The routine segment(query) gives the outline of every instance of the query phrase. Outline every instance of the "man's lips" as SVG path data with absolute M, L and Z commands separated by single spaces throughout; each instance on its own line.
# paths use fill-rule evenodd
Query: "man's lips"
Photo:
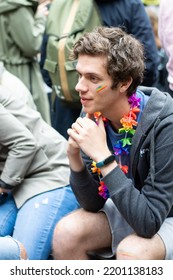
M 80 99 L 82 104 L 84 104 L 90 101 L 91 101 L 91 99 L 83 97 L 80 98 L 82 99 Z

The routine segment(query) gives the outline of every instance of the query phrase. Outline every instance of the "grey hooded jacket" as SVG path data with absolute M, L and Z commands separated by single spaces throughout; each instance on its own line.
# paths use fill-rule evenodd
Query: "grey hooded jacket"
M 118 166 L 102 179 L 109 190 L 110 197 L 122 215 L 138 235 L 145 237 L 152 237 L 159 229 L 166 217 L 173 216 L 173 100 L 169 94 L 161 92 L 155 88 L 143 88 L 143 92 L 150 96 L 132 140 L 132 145 L 130 155 L 130 169 L 133 176 L 133 180 L 126 177 L 126 176 Z M 98 195 L 98 180 L 88 171 L 90 168 L 86 169 L 79 173 L 71 171 L 71 185 L 76 196 L 82 207 L 87 210 L 96 212 L 101 209 L 106 202 L 102 197 Z M 90 160 L 85 155 L 84 157 L 87 167 L 90 163 Z

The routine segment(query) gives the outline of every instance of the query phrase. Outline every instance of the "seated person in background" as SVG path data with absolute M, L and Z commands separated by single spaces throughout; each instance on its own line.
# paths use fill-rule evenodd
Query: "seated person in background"
M 144 61 L 143 48 L 139 41 L 119 28 L 100 27 L 92 32 L 84 35 L 74 46 L 73 57 L 78 60 L 76 68 L 80 78 L 75 88 L 79 93 L 83 107 L 84 116 L 78 118 L 68 131 L 69 136 L 67 153 L 70 161 L 71 173 L 70 181 L 74 192 L 82 208 L 63 218 L 57 225 L 54 233 L 53 244 L 54 259 L 89 259 L 88 252 L 96 252 L 103 257 L 116 257 L 116 259 L 141 259 L 154 260 L 173 259 L 173 174 L 172 170 L 173 162 L 173 100 L 169 94 L 161 92 L 156 88 L 138 87 L 142 82 L 144 70 Z
M 26 251 L 25 250 L 23 245 L 16 240 L 9 236 L 5 237 L 0 237 L 0 260 L 22 260 L 27 259 Z
M 65 215 L 71 211 L 79 207 L 75 197 L 69 185 L 69 163 L 66 152 L 67 142 L 60 134 L 46 123 L 41 117 L 39 112 L 31 108 L 31 99 L 28 101 L 28 90 L 20 80 L 5 70 L 2 63 L 0 63 L 0 117 L 1 121 L 0 128 L 0 186 L 1 200 L 4 199 L 0 205 L 0 236 L 10 235 L 24 245 L 29 259 L 40 260 L 49 258 L 51 251 L 52 238 L 54 227 L 59 220 Z

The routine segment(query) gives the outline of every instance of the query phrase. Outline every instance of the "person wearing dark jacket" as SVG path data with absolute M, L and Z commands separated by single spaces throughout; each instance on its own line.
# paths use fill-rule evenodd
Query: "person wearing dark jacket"
M 159 59 L 157 51 L 157 47 L 155 41 L 154 35 L 150 21 L 143 4 L 142 4 L 141 0 L 95 0 L 98 5 L 99 10 L 103 21 L 103 25 L 111 27 L 119 27 L 123 28 L 127 33 L 132 34 L 143 44 L 145 53 L 145 67 L 144 78 L 142 84 L 145 86 L 154 86 L 157 81 L 158 77 L 158 69 Z
M 68 130 L 69 137 L 67 151 L 71 169 L 70 181 L 74 192 L 82 208 L 66 217 L 57 224 L 53 239 L 54 259 L 89 259 L 88 252 L 98 252 L 101 257 L 116 257 L 116 259 L 173 259 L 173 239 L 172 235 L 173 225 L 173 174 L 172 170 L 173 162 L 173 101 L 169 93 L 161 92 L 157 88 L 139 87 L 142 81 L 144 70 L 144 57 L 142 45 L 139 41 L 119 28 L 100 27 L 85 35 L 74 45 L 73 56 L 78 60 L 76 68 L 79 75 L 79 80 L 76 86 L 83 108 L 83 113 Z

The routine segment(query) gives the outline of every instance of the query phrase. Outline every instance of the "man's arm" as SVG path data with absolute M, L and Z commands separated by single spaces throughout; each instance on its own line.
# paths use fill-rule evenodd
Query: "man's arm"
M 6 184 L 7 190 L 9 185 L 14 187 L 22 182 L 27 171 L 34 157 L 37 150 L 37 145 L 33 136 L 29 130 L 18 120 L 10 113 L 6 110 L 2 104 L 0 104 L 0 116 L 1 120 L 0 131 L 1 158 L 1 164 L 4 164 L 0 179 Z M 5 188 L 5 185 L 2 187 Z

